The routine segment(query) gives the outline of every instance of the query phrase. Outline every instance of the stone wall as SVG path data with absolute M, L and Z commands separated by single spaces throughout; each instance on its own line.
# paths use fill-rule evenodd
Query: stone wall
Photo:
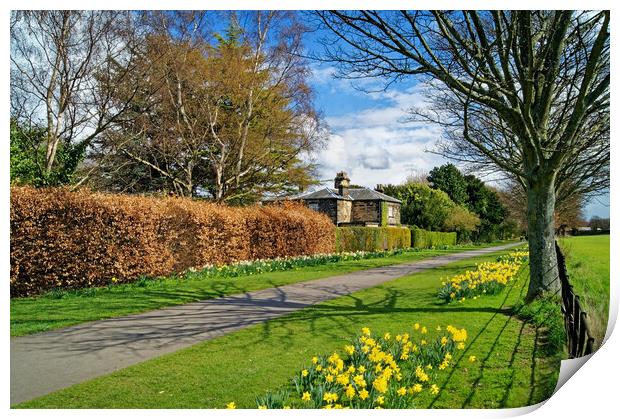
M 399 225 L 401 224 L 400 211 L 400 204 L 396 203 L 389 202 L 387 203 L 388 211 L 388 225 Z M 390 214 L 390 207 L 391 209 L 391 217 Z
M 347 200 L 337 200 L 337 225 L 343 223 L 347 224 L 351 222 L 352 202 Z
M 352 223 L 381 223 L 380 210 L 380 201 L 352 201 L 351 220 Z
M 334 224 L 337 225 L 337 206 L 338 200 L 334 199 L 312 199 L 310 200 L 305 200 L 306 205 L 310 208 L 325 214 L 329 217 Z

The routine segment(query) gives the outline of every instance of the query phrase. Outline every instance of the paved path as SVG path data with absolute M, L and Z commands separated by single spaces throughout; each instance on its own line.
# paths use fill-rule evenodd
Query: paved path
M 410 274 L 441 266 L 451 262 L 509 248 L 518 244 L 511 244 L 435 257 L 415 262 L 370 269 L 332 277 L 202 301 L 129 316 L 87 323 L 63 329 L 27 336 L 11 338 L 11 404 L 23 402 L 167 353 L 299 310 L 311 305 L 359 291 Z

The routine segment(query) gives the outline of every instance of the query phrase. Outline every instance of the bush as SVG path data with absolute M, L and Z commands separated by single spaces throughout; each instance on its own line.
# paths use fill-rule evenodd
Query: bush
M 456 232 L 439 232 L 429 231 L 413 227 L 411 229 L 411 247 L 418 248 L 428 248 L 442 246 L 451 246 L 456 244 L 457 235 Z
M 70 289 L 108 285 L 113 282 L 131 282 L 142 276 L 159 276 L 207 265 L 223 265 L 245 260 L 327 253 L 334 252 L 334 227 L 328 217 L 297 204 L 289 203 L 272 207 L 235 208 L 182 198 L 153 198 L 69 191 L 65 189 L 35 189 L 27 187 L 12 187 L 11 192 L 11 296 L 28 296 L 54 289 Z
M 366 251 L 389 250 L 397 248 L 408 248 L 411 244 L 411 233 L 408 228 L 400 227 L 338 227 L 336 230 L 336 252 L 355 251 Z

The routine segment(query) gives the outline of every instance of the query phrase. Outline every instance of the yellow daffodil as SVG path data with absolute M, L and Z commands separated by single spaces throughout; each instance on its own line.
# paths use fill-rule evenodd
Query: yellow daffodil
M 359 398 L 362 400 L 366 400 L 369 396 L 369 392 L 365 389 L 361 389 L 363 390 L 359 391 Z
M 323 400 L 329 403 L 332 403 L 337 401 L 338 399 L 338 395 L 335 393 L 326 392 L 323 397 Z

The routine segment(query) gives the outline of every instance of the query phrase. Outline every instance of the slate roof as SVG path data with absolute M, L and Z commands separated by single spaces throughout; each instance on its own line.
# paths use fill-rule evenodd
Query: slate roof
M 379 200 L 397 203 L 403 203 L 397 199 L 377 191 L 367 188 L 361 188 L 349 189 L 347 197 L 339 195 L 337 190 L 335 189 L 325 187 L 319 190 L 298 195 L 289 199 L 302 199 L 306 200 L 313 199 L 327 199 L 350 200 L 360 201 Z

